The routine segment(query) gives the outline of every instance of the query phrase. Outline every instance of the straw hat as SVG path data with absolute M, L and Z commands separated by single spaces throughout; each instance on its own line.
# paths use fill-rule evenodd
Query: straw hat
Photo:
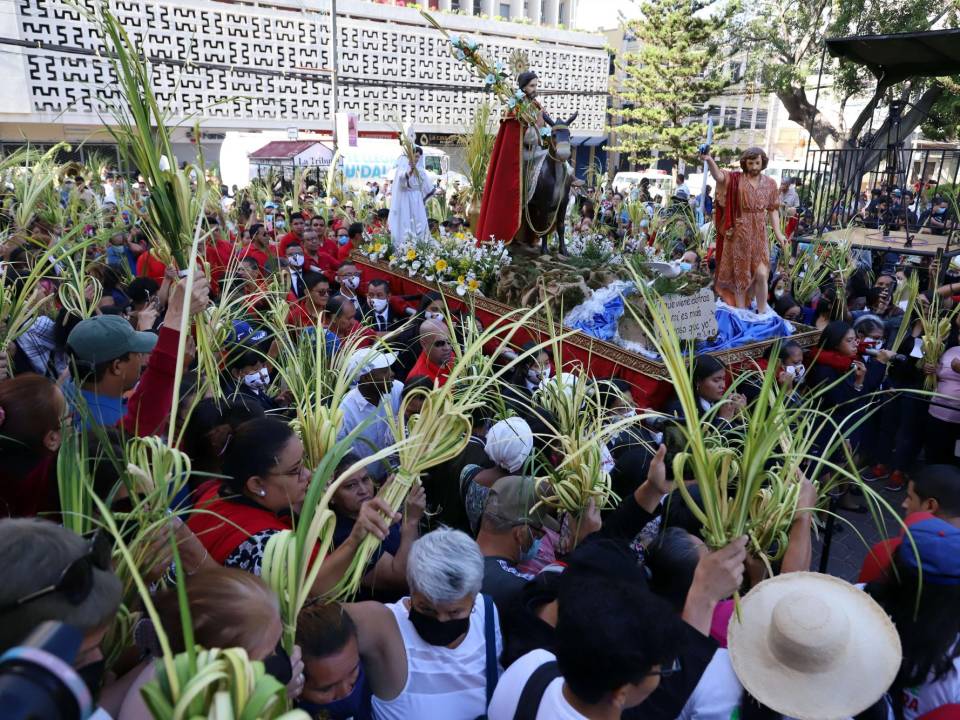
M 831 576 L 808 572 L 794 572 L 768 579 L 752 589 L 741 601 L 741 621 L 731 617 L 728 634 L 729 653 L 736 675 L 746 690 L 759 701 L 779 713 L 801 720 L 838 720 L 858 714 L 873 704 L 890 688 L 901 665 L 901 644 L 895 626 L 879 605 L 868 595 L 851 584 Z

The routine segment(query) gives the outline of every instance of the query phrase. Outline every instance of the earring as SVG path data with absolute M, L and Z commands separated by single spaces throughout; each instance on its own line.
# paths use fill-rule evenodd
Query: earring
M 264 497 L 266 496 L 266 494 L 265 490 L 261 490 L 259 493 L 259 496 Z

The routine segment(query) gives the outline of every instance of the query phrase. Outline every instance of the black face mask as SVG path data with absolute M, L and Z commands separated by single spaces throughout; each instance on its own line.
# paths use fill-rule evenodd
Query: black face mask
M 435 646 L 448 646 L 468 631 L 470 618 L 456 619 L 445 621 L 440 621 L 433 617 L 428 616 L 421 613 L 411 606 L 409 614 L 409 618 L 420 637 L 426 642 Z
M 105 658 L 76 669 L 76 673 L 80 676 L 90 693 L 95 702 L 99 697 L 106 665 Z
M 292 679 L 292 667 L 289 655 L 279 643 L 274 652 L 263 660 L 264 667 L 265 671 L 285 686 L 289 684 Z

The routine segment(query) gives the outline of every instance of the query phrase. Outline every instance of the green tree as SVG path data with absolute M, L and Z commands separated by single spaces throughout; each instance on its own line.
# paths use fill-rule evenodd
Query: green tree
M 756 0 L 743 4 L 731 23 L 735 43 L 749 54 L 764 89 L 776 94 L 787 110 L 789 118 L 806 129 L 821 149 L 831 142 L 840 145 L 853 145 L 870 122 L 879 106 L 893 98 L 904 99 L 909 105 L 902 122 L 901 135 L 908 133 L 925 121 L 929 110 L 951 91 L 939 80 L 928 78 L 914 78 L 895 84 L 879 81 L 864 68 L 845 60 L 834 59 L 824 52 L 826 39 L 858 35 L 873 35 L 956 27 L 958 0 L 910 0 L 904 3 L 885 0 Z M 853 99 L 866 99 L 866 104 L 849 126 L 844 119 L 844 111 Z M 824 71 L 824 80 L 818 102 L 815 88 L 822 60 Z M 833 106 L 833 111 L 824 110 L 827 105 Z M 832 95 L 828 104 L 825 92 Z
M 729 11 L 716 12 L 715 0 L 637 0 L 641 17 L 624 24 L 625 38 L 637 40 L 637 50 L 622 53 L 615 63 L 624 75 L 612 92 L 620 108 L 611 111 L 614 120 L 615 146 L 610 149 L 629 155 L 633 161 L 649 161 L 655 149 L 676 160 L 690 159 L 706 136 L 706 124 L 700 120 L 705 102 L 729 83 L 722 71 L 724 58 L 718 48 Z

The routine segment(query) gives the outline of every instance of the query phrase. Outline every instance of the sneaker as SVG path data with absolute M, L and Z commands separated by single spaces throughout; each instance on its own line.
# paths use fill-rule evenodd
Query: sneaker
M 888 483 L 885 485 L 884 489 L 891 492 L 898 492 L 904 489 L 907 483 L 907 478 L 905 474 L 899 470 L 895 470 L 890 475 Z
M 889 469 L 884 464 L 876 464 L 872 467 L 866 469 L 861 472 L 861 479 L 866 482 L 875 482 L 887 479 L 890 475 Z

